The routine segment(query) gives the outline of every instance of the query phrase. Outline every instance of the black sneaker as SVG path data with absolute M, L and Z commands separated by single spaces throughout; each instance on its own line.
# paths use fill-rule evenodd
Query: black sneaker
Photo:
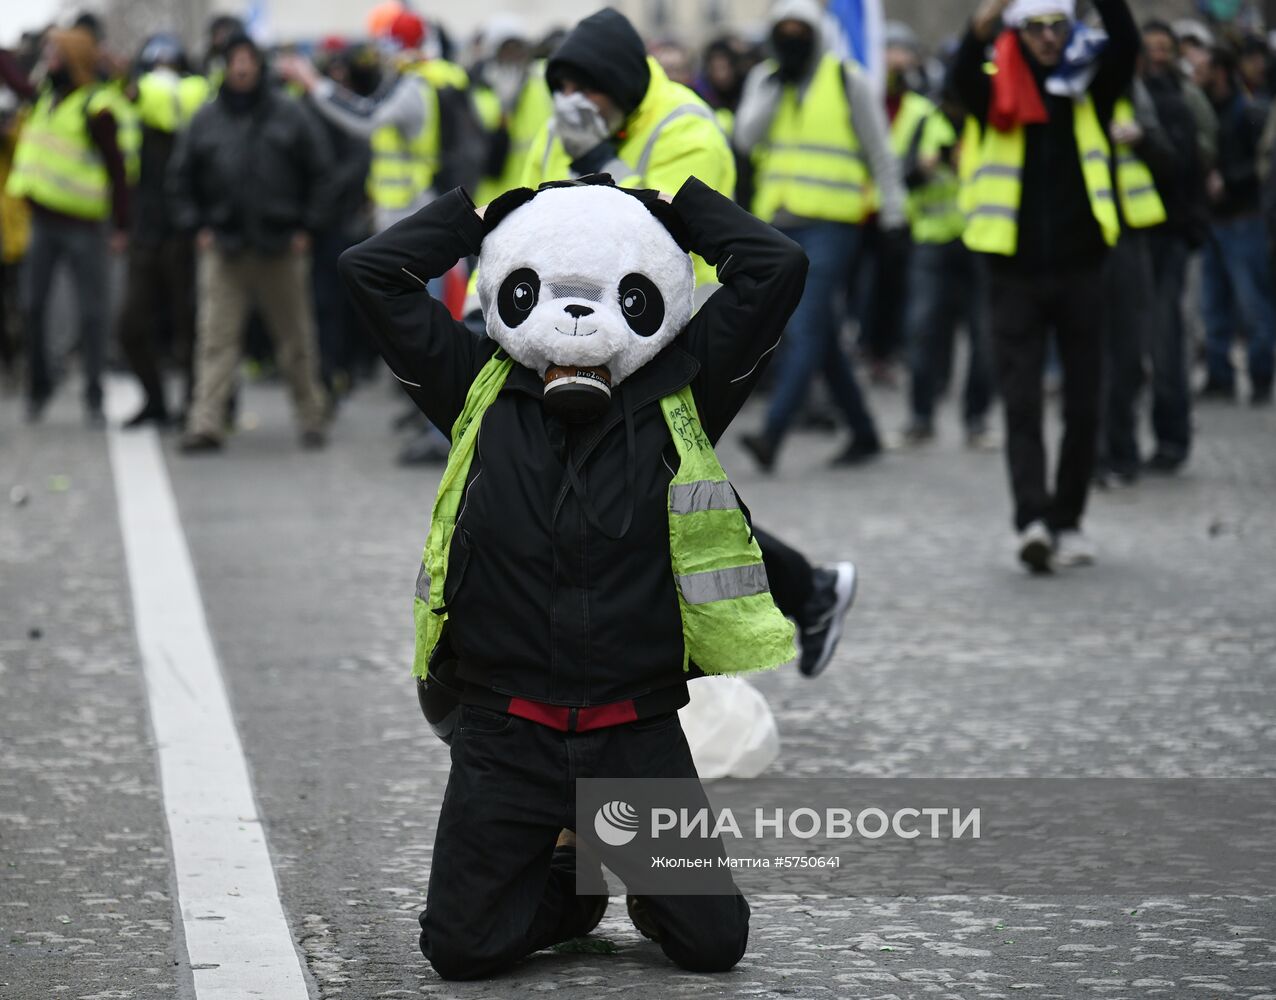
M 874 435 L 870 438 L 855 437 L 842 452 L 831 461 L 834 466 L 851 467 L 863 464 L 877 457 L 883 450 L 878 436 Z
M 1169 475 L 1178 471 L 1185 462 L 1184 458 L 1168 452 L 1158 450 L 1146 460 L 1143 467 L 1146 472 L 1153 474 Z
M 302 432 L 300 436 L 300 443 L 303 449 L 308 450 L 320 450 L 326 447 L 327 443 L 327 436 L 324 431 L 315 429 L 309 429 Z
M 773 471 L 778 450 L 778 444 L 773 438 L 763 432 L 756 434 L 746 434 L 741 439 L 742 446 L 753 458 L 762 472 L 769 472 Z
M 858 575 L 853 562 L 842 562 L 830 567 L 816 567 L 813 572 L 813 589 L 798 621 L 801 640 L 800 672 L 809 679 L 818 676 L 830 662 L 841 635 L 845 617 L 853 604 L 857 593 Z
M 1266 384 L 1253 386 L 1250 399 L 1250 405 L 1253 407 L 1265 407 L 1271 405 L 1273 397 L 1272 392 L 1272 384 Z
M 935 437 L 934 425 L 929 421 L 915 418 L 904 429 L 902 433 L 902 442 L 908 446 L 919 446 L 933 441 Z
M 1202 400 L 1218 400 L 1231 402 L 1235 400 L 1235 385 L 1228 385 L 1211 379 L 1204 384 L 1198 393 L 1198 398 Z
M 194 432 L 188 432 L 181 440 L 179 448 L 182 453 L 188 455 L 208 454 L 220 451 L 222 447 L 221 440 L 209 434 Z
M 162 427 L 169 422 L 169 417 L 165 408 L 148 402 L 137 413 L 122 424 L 123 429 L 134 429 L 142 427 L 148 424 L 153 424 Z
M 400 466 L 445 465 L 448 458 L 448 446 L 446 441 L 435 434 L 432 427 L 422 431 L 403 445 L 395 459 Z

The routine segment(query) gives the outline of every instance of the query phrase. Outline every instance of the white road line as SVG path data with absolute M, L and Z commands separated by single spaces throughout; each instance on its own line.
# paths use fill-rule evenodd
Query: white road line
M 204 615 L 204 609 L 157 435 L 152 429 L 121 431 L 116 424 L 141 402 L 133 387 L 113 377 L 107 386 L 108 439 L 138 638 L 159 758 L 161 781 L 187 948 L 198 1000 L 242 1000 L 251 996 L 278 1000 L 307 1000 L 306 980 L 282 907 L 247 767 Z

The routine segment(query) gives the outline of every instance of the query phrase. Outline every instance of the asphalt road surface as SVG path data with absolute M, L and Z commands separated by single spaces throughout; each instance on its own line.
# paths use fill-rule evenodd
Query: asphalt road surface
M 585 953 L 543 952 L 491 983 L 443 983 L 417 952 L 416 939 L 448 757 L 421 720 L 408 673 L 411 593 L 438 473 L 396 469 L 389 423 L 399 404 L 383 384 L 365 389 L 343 410 L 326 453 L 299 450 L 279 386 L 254 384 L 243 393 L 242 428 L 222 455 L 185 459 L 163 438 L 166 471 L 256 806 L 230 837 L 263 851 L 282 933 L 312 998 L 564 996 L 820 998 L 1180 997 L 1276 999 L 1276 899 L 1270 896 L 1110 896 L 754 897 L 749 953 L 732 973 L 709 978 L 680 972 L 631 927 L 617 898 Z M 786 669 L 756 680 L 778 717 L 783 751 L 769 773 L 790 776 L 1276 777 L 1276 412 L 1215 405 L 1198 410 L 1199 448 L 1182 476 L 1094 497 L 1089 522 L 1100 564 L 1047 579 L 1027 579 L 1011 560 L 1008 499 L 1000 455 L 964 451 L 953 422 L 928 449 L 894 452 L 869 469 L 836 472 L 825 464 L 840 442 L 817 434 L 797 435 L 773 478 L 757 476 L 732 437 L 721 452 L 757 519 L 818 559 L 855 558 L 863 574 L 860 600 L 833 666 L 815 682 Z M 189 904 L 174 857 L 147 687 L 107 435 L 85 429 L 69 386 L 40 427 L 23 427 L 17 400 L 0 400 L 0 935 L 0 996 L 20 998 L 283 997 L 269 986 L 217 993 L 217 970 L 192 965 L 187 942 L 219 917 Z M 216 798 L 223 789 L 189 760 L 173 795 Z M 875 392 L 887 428 L 901 423 L 899 393 Z M 168 623 L 180 650 L 200 644 L 199 629 Z M 213 684 L 185 690 L 194 702 L 217 701 Z M 756 423 L 750 410 L 732 434 Z

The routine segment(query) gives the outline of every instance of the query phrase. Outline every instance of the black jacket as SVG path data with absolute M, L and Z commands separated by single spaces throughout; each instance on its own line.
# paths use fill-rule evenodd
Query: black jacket
M 1160 168 L 1153 164 L 1156 183 L 1167 213 L 1166 231 L 1187 240 L 1191 246 L 1199 246 L 1205 239 L 1209 218 L 1209 211 L 1205 188 L 1205 170 L 1199 150 L 1197 121 L 1184 95 L 1184 82 L 1176 72 L 1144 76 L 1144 83 L 1155 105 L 1159 120 L 1175 152 L 1171 163 Z
M 318 123 L 289 97 L 266 89 L 251 108 L 233 111 L 223 95 L 201 109 L 181 135 L 170 166 L 169 179 L 173 223 L 181 233 L 209 227 L 214 230 L 220 250 L 230 253 L 251 250 L 271 255 L 285 252 L 296 231 L 318 232 L 330 224 L 336 186 L 329 143 Z
M 1011 258 L 988 254 L 994 266 L 1032 275 L 1053 273 L 1096 265 L 1106 253 L 1106 245 L 1092 211 L 1075 141 L 1072 99 L 1047 93 L 1043 84 L 1049 71 L 1037 64 L 1026 49 L 1022 50 L 1035 77 L 1050 121 L 1025 127 L 1025 149 L 1017 253 Z M 1130 87 L 1141 42 L 1139 33 L 1125 0 L 1094 0 L 1109 38 L 1089 91 L 1104 130 L 1109 129 L 1115 103 Z M 961 101 L 985 127 L 991 98 L 990 78 L 984 69 L 986 44 L 968 29 L 952 68 L 952 83 Z
M 1224 182 L 1223 198 L 1210 207 L 1215 221 L 1226 221 L 1240 217 L 1257 215 L 1260 210 L 1261 192 L 1258 165 L 1260 141 L 1266 120 L 1267 104 L 1252 98 L 1244 93 L 1239 80 L 1233 80 L 1231 96 L 1223 100 L 1211 99 L 1219 121 L 1218 167 Z
M 606 704 L 672 688 L 685 696 L 681 621 L 668 552 L 667 489 L 679 461 L 658 401 L 690 384 L 707 435 L 716 442 L 748 397 L 803 290 L 807 261 L 800 247 L 692 177 L 673 201 L 686 224 L 693 249 L 718 268 L 722 284 L 672 345 L 615 389 L 607 416 L 575 427 L 545 415 L 540 375 L 517 365 L 483 421 L 452 545 L 444 599 L 450 615 L 444 639 L 460 680 L 504 694 L 571 706 Z M 343 254 L 339 265 L 360 313 L 389 365 L 427 417 L 446 432 L 452 429 L 473 378 L 498 349 L 494 342 L 474 335 L 426 292 L 424 283 L 480 249 L 484 229 L 464 191 L 454 190 L 412 216 Z M 575 466 L 585 499 L 571 486 L 565 462 Z M 634 446 L 627 445 L 625 408 L 633 417 Z M 621 538 L 615 537 L 630 505 L 633 522 Z M 625 495 L 631 463 L 635 490 Z

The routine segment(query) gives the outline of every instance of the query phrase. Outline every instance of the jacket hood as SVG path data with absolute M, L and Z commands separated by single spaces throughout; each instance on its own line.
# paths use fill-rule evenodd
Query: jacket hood
M 823 45 L 825 10 L 819 0 L 779 0 L 771 6 L 768 29 L 772 31 L 781 22 L 787 20 L 796 20 L 812 27 L 815 37 L 815 49 L 817 53 L 823 51 Z
M 624 15 L 612 8 L 604 8 L 581 21 L 568 35 L 546 64 L 546 78 L 552 90 L 558 89 L 563 79 L 570 78 L 610 96 L 627 116 L 641 104 L 650 84 L 650 71 L 647 63 L 645 46 L 638 32 Z

